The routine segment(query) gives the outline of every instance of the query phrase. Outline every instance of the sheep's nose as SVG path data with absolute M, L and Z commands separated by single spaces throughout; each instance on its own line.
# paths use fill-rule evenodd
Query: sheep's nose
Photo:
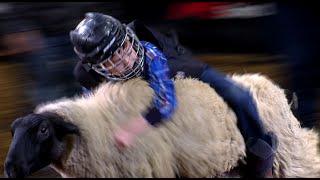
M 9 160 L 8 159 L 5 163 L 5 168 L 4 166 L 5 172 L 6 173 L 4 173 L 6 177 L 11 178 L 24 177 L 24 168 L 20 165 Z
M 13 166 L 11 162 L 12 161 L 6 161 L 4 166 L 5 172 L 6 173 L 4 173 L 7 178 L 11 178 L 14 177 L 15 174 Z

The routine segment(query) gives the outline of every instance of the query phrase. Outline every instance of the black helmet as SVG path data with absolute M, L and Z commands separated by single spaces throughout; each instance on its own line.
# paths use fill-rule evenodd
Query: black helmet
M 90 12 L 85 14 L 85 18 L 79 23 L 75 29 L 70 32 L 70 37 L 71 41 L 74 46 L 74 51 L 84 63 L 88 63 L 89 66 L 98 73 L 104 76 L 109 79 L 120 80 L 125 80 L 130 78 L 136 76 L 140 75 L 143 69 L 143 62 L 144 50 L 141 44 L 133 31 L 127 26 L 111 16 L 106 15 L 99 13 L 94 13 Z M 120 76 L 113 75 L 107 71 L 103 64 L 106 60 L 107 62 L 113 54 L 119 48 L 123 45 L 126 40 L 130 40 L 132 47 L 136 52 L 139 59 L 136 62 L 134 66 L 130 72 L 127 72 Z

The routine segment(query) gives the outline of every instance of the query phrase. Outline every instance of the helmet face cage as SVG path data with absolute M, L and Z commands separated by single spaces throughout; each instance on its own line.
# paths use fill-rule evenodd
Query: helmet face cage
M 121 43 L 121 45 L 108 57 L 107 57 L 101 62 L 100 63 L 91 65 L 92 69 L 109 80 L 119 81 L 123 80 L 127 80 L 133 77 L 137 77 L 140 76 L 143 70 L 144 62 L 144 49 L 134 32 L 128 27 L 126 25 L 126 33 L 125 37 Z M 130 67 L 127 62 L 127 64 L 124 68 L 124 70 L 117 75 L 112 74 L 110 71 L 112 69 L 123 63 L 126 59 L 122 58 L 129 55 L 132 53 L 135 53 L 135 57 L 138 58 L 133 61 L 135 61 L 132 67 Z M 111 58 L 113 57 L 116 56 L 120 59 L 116 62 L 112 62 Z M 102 50 L 103 54 L 104 54 L 107 47 Z M 112 65 L 108 67 L 104 64 L 107 64 Z

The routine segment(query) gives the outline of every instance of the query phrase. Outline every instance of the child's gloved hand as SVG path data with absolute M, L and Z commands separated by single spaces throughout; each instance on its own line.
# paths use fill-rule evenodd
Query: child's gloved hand
M 121 149 L 126 148 L 132 146 L 134 142 L 137 137 L 145 132 L 149 129 L 150 129 L 150 126 L 146 120 L 141 116 L 137 118 L 132 119 L 134 120 L 129 121 L 129 123 L 121 127 L 120 128 L 120 129 L 115 132 L 115 139 L 117 147 Z

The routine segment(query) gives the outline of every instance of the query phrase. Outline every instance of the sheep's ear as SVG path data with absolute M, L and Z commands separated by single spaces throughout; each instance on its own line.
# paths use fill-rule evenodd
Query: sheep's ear
M 78 127 L 71 123 L 67 122 L 64 121 L 60 119 L 57 119 L 53 121 L 53 123 L 55 130 L 56 131 L 58 135 L 62 136 L 62 137 L 68 134 L 75 134 L 79 135 L 80 134 L 79 129 Z
M 45 114 L 49 119 L 55 130 L 57 136 L 61 138 L 62 138 L 66 135 L 71 134 L 75 134 L 79 135 L 80 133 L 79 128 L 75 125 L 71 123 L 64 121 L 63 117 L 60 116 L 54 113 L 50 113 L 46 112 Z

